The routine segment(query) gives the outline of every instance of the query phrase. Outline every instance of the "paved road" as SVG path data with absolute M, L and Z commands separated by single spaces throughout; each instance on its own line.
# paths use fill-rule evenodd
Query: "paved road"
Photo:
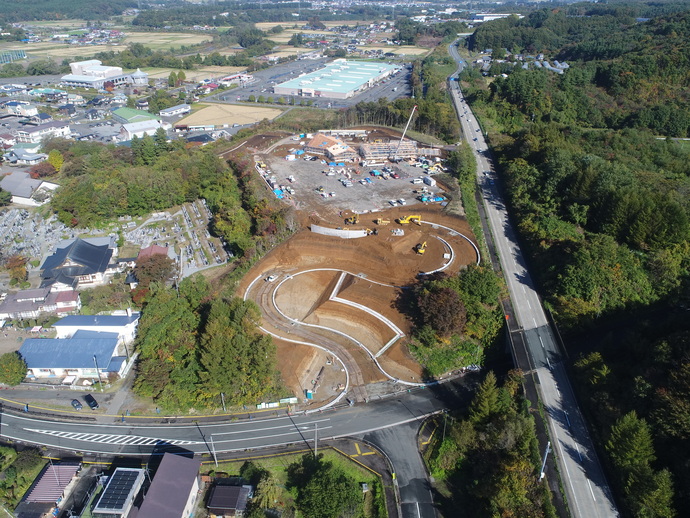
M 547 412 L 550 435 L 560 467 L 571 513 L 575 517 L 609 517 L 618 515 L 610 490 L 570 385 L 554 335 L 529 272 L 497 183 L 498 181 L 481 128 L 454 81 L 452 94 L 459 112 L 463 131 L 476 156 L 478 166 L 477 173 L 486 211 L 519 326 L 521 327 L 538 381 L 541 400 Z M 458 53 L 452 50 L 451 54 L 459 61 Z
M 396 427 L 379 430 L 365 435 L 364 439 L 374 444 L 387 455 L 394 467 L 400 498 L 401 518 L 436 518 L 436 510 L 433 503 L 433 495 L 431 491 L 431 485 L 427 476 L 425 466 L 418 449 L 417 433 L 420 423 L 413 421 Z
M 5 409 L 0 415 L 0 437 L 75 452 L 112 455 L 143 456 L 165 451 L 186 450 L 199 454 L 215 452 L 220 453 L 272 447 L 303 442 L 313 443 L 317 426 L 319 439 L 326 439 L 360 435 L 409 422 L 416 422 L 431 414 L 442 410 L 445 403 L 437 398 L 439 391 L 419 390 L 410 392 L 403 391 L 396 397 L 314 414 L 289 416 L 282 410 L 277 417 L 257 417 L 222 423 L 147 424 L 131 416 L 123 423 L 104 416 L 97 421 L 67 422 Z M 89 415 L 85 407 L 84 418 Z

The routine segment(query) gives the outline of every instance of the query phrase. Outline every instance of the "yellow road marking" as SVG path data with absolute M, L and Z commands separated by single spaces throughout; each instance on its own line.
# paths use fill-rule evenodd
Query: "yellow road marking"
M 434 429 L 430 435 L 427 441 L 422 442 L 421 444 L 424 445 L 428 445 L 431 441 L 435 433 L 436 429 Z

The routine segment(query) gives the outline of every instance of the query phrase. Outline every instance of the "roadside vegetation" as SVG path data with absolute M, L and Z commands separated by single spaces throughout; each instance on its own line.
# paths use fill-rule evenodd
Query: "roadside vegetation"
M 556 513 L 551 501 L 548 486 L 540 481 L 541 463 L 533 418 L 528 412 L 522 389 L 522 373 L 512 370 L 500 387 L 494 373 L 489 371 L 480 385 L 467 412 L 447 415 L 439 422 L 433 443 L 427 456 L 431 474 L 451 495 L 440 501 L 445 515 L 452 516 L 455 510 L 462 509 L 463 515 L 468 517 L 509 516 L 528 518 L 555 517 Z
M 303 455 L 291 454 L 244 462 L 220 462 L 218 468 L 208 474 L 212 476 L 225 477 L 239 476 L 256 488 L 255 495 L 245 516 L 252 518 L 264 518 L 266 512 L 280 512 L 284 516 L 300 516 L 306 518 L 338 518 L 344 516 L 362 518 L 383 518 L 387 516 L 385 498 L 380 478 L 370 471 L 364 469 L 331 449 L 326 448 L 316 459 L 311 452 Z M 368 492 L 362 492 L 362 483 L 368 484 Z
M 4 506 L 13 509 L 17 506 L 24 495 L 47 462 L 40 456 L 40 452 L 37 449 L 29 448 L 19 451 L 11 447 L 0 446 L 0 471 L 2 475 L 0 482 L 0 503 Z
M 471 265 L 454 276 L 439 275 L 435 278 L 422 281 L 413 288 L 413 295 L 408 298 L 415 325 L 410 348 L 415 357 L 425 369 L 425 375 L 429 378 L 435 378 L 451 371 L 472 365 L 482 365 L 485 350 L 497 342 L 503 325 L 498 301 L 501 293 L 501 282 L 491 268 Z
M 571 348 L 582 347 L 586 351 L 574 364 L 580 398 L 589 417 L 625 515 L 670 517 L 690 504 L 690 470 L 687 464 L 688 410 L 690 378 L 687 358 L 690 327 L 686 312 L 690 283 L 690 206 L 687 202 L 689 150 L 671 138 L 689 136 L 690 126 L 685 79 L 690 70 L 688 39 L 680 36 L 690 29 L 690 13 L 669 5 L 659 18 L 639 23 L 634 16 L 654 6 L 605 6 L 579 4 L 555 11 L 540 9 L 519 20 L 515 17 L 482 25 L 468 42 L 472 52 L 490 48 L 498 54 L 510 52 L 526 55 L 544 52 L 546 59 L 565 61 L 571 66 L 562 76 L 545 70 L 495 63 L 484 77 L 476 68 L 467 69 L 461 77 L 463 87 L 491 140 L 511 210 L 549 307 Z

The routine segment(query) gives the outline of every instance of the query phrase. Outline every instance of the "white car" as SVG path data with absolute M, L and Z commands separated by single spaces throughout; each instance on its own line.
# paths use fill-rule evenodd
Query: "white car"
M 266 282 L 274 282 L 278 277 L 278 275 L 274 275 L 276 274 L 268 276 L 265 280 L 266 280 Z
M 396 206 L 397 204 L 398 203 L 394 200 L 389 200 L 388 204 L 389 203 L 392 206 Z
M 398 203 L 403 206 L 406 205 L 406 200 L 401 198 L 402 199 L 398 199 L 397 202 Z

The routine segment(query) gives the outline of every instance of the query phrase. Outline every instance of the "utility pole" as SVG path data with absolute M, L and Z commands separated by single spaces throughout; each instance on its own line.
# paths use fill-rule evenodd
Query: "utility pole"
M 546 451 L 545 451 L 541 469 L 539 480 L 542 480 L 545 474 L 545 472 L 544 472 L 547 459 L 548 455 L 550 451 L 550 441 L 548 441 L 547 444 Z
M 317 460 L 318 458 L 318 454 L 317 456 L 318 450 L 318 423 L 315 423 L 315 435 L 314 442 L 315 440 L 314 451 L 314 455 Z
M 443 428 L 442 443 L 445 439 L 446 429 L 447 415 L 447 411 L 444 410 L 444 426 Z
M 224 393 L 221 393 L 221 397 L 222 405 L 224 413 L 227 413 L 225 401 Z
M 100 385 L 101 392 L 103 392 L 104 391 L 103 386 L 101 379 L 100 373 L 97 361 L 96 355 L 94 353 L 93 358 L 93 360 L 95 365 L 96 371 L 98 377 L 98 381 Z
M 216 453 L 215 446 L 213 438 L 213 434 L 211 434 L 210 438 L 211 442 L 211 446 L 213 458 L 214 458 L 215 465 L 216 469 L 218 467 L 218 463 Z

